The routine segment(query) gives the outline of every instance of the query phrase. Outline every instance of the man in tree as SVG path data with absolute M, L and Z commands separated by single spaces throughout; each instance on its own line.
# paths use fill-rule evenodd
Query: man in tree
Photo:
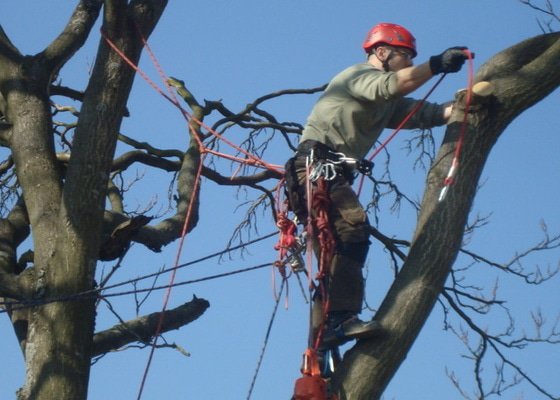
M 428 81 L 434 75 L 459 71 L 467 57 L 466 47 L 453 47 L 417 66 L 413 66 L 413 59 L 417 54 L 414 36 L 402 26 L 382 22 L 370 30 L 363 44 L 368 61 L 347 68 L 333 78 L 311 112 L 296 154 L 286 165 L 289 203 L 301 223 L 306 223 L 308 216 L 306 182 L 311 181 L 314 192 L 323 183 L 329 200 L 327 213 L 335 247 L 328 257 L 330 261 L 322 283 L 326 288 L 315 295 L 314 336 L 321 332 L 323 348 L 328 348 L 355 339 L 370 337 L 378 329 L 375 321 L 364 322 L 359 319 L 364 295 L 362 268 L 368 253 L 370 231 L 366 213 L 351 185 L 357 171 L 365 173 L 371 171 L 371 164 L 363 159 L 375 143 L 383 129 L 397 127 L 413 109 L 418 109 L 403 127 L 409 129 L 428 128 L 445 124 L 451 114 L 451 106 L 426 102 L 404 97 Z M 313 218 L 317 216 L 317 209 L 311 206 Z

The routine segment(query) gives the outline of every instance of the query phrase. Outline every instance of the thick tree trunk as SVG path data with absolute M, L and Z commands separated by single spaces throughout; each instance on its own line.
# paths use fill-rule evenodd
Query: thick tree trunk
M 541 100 L 560 85 L 560 33 L 554 33 L 540 36 L 521 43 L 498 54 L 484 65 L 477 74 L 475 81 L 490 81 L 494 87 L 494 93 L 487 97 L 473 97 L 473 111 L 469 115 L 467 129 L 459 169 L 454 184 L 443 201 L 438 201 L 444 179 L 450 167 L 460 130 L 465 100 L 465 92 L 458 95 L 452 122 L 448 125 L 442 147 L 429 173 L 420 216 L 409 254 L 400 272 L 375 317 L 382 324 L 385 334 L 375 340 L 360 342 L 346 354 L 333 379 L 333 385 L 341 400 L 378 399 L 405 358 L 433 308 L 448 276 L 460 248 L 464 230 L 484 165 L 494 144 L 509 123 L 524 110 Z
M 32 229 L 34 243 L 33 296 L 40 299 L 67 297 L 93 288 L 95 269 L 99 251 L 106 190 L 119 129 L 135 72 L 106 42 L 106 37 L 118 46 L 132 62 L 138 62 L 143 46 L 139 31 L 147 38 L 155 26 L 167 1 L 149 0 L 128 2 L 106 0 L 105 5 L 104 31 L 91 80 L 85 94 L 74 138 L 72 155 L 63 186 L 55 155 L 48 92 L 52 74 L 65 60 L 77 46 L 78 40 L 65 41 L 83 26 L 82 40 L 88 37 L 86 30 L 92 26 L 102 2 L 81 2 L 68 25 L 71 32 L 61 35 L 46 51 L 35 57 L 19 58 L 23 64 L 5 63 L 14 66 L 12 84 L 20 87 L 1 89 L 7 95 L 7 119 L 13 124 L 10 142 Z M 18 399 L 75 400 L 87 398 L 95 318 L 95 304 L 93 298 L 75 299 L 68 301 L 55 301 L 30 309 L 25 340 L 26 384 L 18 393 Z

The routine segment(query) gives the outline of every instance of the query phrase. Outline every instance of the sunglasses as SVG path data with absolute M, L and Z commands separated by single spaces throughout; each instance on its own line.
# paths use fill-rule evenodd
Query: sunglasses
M 412 60 L 413 56 L 412 52 L 408 51 L 410 50 L 398 49 L 394 48 L 391 50 L 397 54 L 408 60 Z

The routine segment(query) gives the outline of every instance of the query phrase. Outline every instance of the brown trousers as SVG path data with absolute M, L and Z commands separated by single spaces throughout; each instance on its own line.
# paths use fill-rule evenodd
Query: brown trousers
M 328 211 L 328 215 L 332 233 L 336 242 L 335 252 L 330 265 L 327 283 L 327 291 L 329 299 L 329 311 L 348 311 L 357 314 L 361 311 L 364 294 L 364 284 L 362 272 L 362 268 L 366 258 L 369 246 L 369 225 L 366 214 L 344 171 L 340 170 L 336 177 L 328 182 L 328 194 L 330 199 Z M 289 201 L 299 220 L 304 224 L 307 219 L 307 212 L 305 187 L 307 179 L 306 162 L 306 156 L 301 156 L 291 159 L 286 165 L 286 175 Z

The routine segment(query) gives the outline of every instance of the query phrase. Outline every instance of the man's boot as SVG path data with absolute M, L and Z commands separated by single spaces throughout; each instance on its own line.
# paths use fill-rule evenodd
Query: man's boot
M 350 312 L 339 311 L 329 313 L 325 329 L 323 333 L 322 346 L 326 348 L 330 348 L 335 346 L 339 346 L 349 341 L 370 338 L 380 333 L 381 328 L 378 322 L 373 320 L 367 321 L 361 321 L 356 314 Z

